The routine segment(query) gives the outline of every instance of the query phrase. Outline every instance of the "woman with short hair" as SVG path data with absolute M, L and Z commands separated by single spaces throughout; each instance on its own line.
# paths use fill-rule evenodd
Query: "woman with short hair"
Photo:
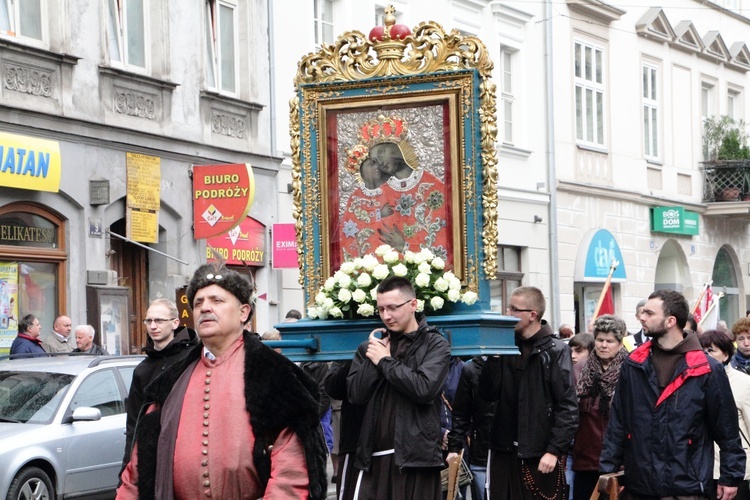
M 608 423 L 611 402 L 623 362 L 627 357 L 627 353 L 622 344 L 623 337 L 627 334 L 625 321 L 613 315 L 602 315 L 596 319 L 593 325 L 594 339 L 594 350 L 583 366 L 576 387 L 579 403 L 579 424 L 575 438 L 572 469 L 575 473 L 573 492 L 573 500 L 588 500 L 596 487 L 599 476 L 599 460 L 602 449 L 604 433 Z

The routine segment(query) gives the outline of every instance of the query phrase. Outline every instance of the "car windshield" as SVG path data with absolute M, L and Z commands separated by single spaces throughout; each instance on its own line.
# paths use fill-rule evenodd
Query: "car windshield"
M 43 372 L 5 371 L 0 373 L 0 422 L 47 423 L 51 420 L 68 388 L 74 379 L 75 375 Z

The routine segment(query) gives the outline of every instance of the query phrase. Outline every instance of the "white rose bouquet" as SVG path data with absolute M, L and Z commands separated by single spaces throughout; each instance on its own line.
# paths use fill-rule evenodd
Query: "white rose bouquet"
M 388 245 L 381 245 L 373 253 L 343 263 L 333 276 L 328 278 L 315 296 L 313 305 L 307 309 L 307 316 L 312 319 L 343 318 L 350 319 L 372 317 L 376 315 L 376 290 L 381 281 L 387 277 L 393 275 L 407 278 L 414 284 L 419 312 L 434 312 L 446 308 L 448 304 L 460 301 L 468 305 L 475 304 L 478 295 L 472 291 L 461 292 L 461 282 L 452 272 L 445 269 L 445 261 L 427 249 L 423 249 L 416 253 L 408 251 L 402 255 Z

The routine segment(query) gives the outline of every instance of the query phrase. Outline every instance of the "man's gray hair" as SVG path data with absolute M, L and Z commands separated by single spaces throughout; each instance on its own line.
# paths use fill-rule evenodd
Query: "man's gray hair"
M 90 338 L 93 338 L 95 335 L 95 329 L 90 325 L 79 325 L 75 328 L 74 332 L 76 332 L 80 330 L 85 331 Z

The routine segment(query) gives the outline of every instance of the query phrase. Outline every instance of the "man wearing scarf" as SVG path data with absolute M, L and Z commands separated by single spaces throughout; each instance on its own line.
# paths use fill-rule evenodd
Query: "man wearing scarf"
M 488 401 L 498 401 L 490 438 L 490 451 L 487 470 L 489 487 L 487 493 L 489 500 L 529 500 L 533 499 L 562 500 L 565 496 L 565 478 L 562 460 L 568 451 L 578 425 L 578 408 L 573 376 L 570 350 L 564 342 L 553 337 L 553 333 L 547 322 L 542 319 L 546 306 L 543 294 L 538 288 L 526 286 L 513 290 L 506 311 L 518 319 L 515 328 L 515 341 L 521 355 L 505 355 L 488 358 L 479 379 L 479 396 Z
M 19 323 L 19 331 L 10 348 L 10 355 L 11 359 L 15 358 L 30 357 L 44 355 L 45 351 L 42 346 L 42 342 L 39 337 L 41 332 L 41 325 L 38 318 L 31 314 L 27 314 Z
M 623 361 L 627 358 L 627 352 L 623 345 L 623 337 L 627 333 L 625 321 L 613 315 L 602 315 L 595 320 L 593 326 L 595 345 L 593 352 L 584 363 L 574 365 L 577 382 L 576 388 L 579 401 L 579 424 L 573 448 L 573 459 L 572 470 L 576 472 L 573 488 L 573 500 L 581 499 L 588 500 L 596 487 L 599 477 L 599 461 L 602 449 L 603 435 L 608 423 L 611 400 L 613 395 Z
M 650 340 L 632 352 L 622 366 L 620 377 L 613 398 L 600 461 L 600 471 L 604 473 L 616 472 L 624 465 L 623 483 L 626 492 L 619 497 L 630 500 L 670 498 L 689 499 L 716 498 L 723 500 L 733 500 L 739 484 L 744 478 L 746 458 L 739 437 L 737 410 L 726 373 L 721 363 L 705 354 L 694 331 L 683 332 L 688 316 L 688 304 L 682 294 L 669 290 L 660 290 L 651 294 L 642 311 L 640 320 Z M 720 449 L 720 476 L 715 492 L 709 489 L 713 478 L 714 440 Z
M 750 375 L 750 317 L 741 318 L 732 326 L 732 332 L 737 346 L 737 350 L 731 360 L 731 367 L 744 373 Z

